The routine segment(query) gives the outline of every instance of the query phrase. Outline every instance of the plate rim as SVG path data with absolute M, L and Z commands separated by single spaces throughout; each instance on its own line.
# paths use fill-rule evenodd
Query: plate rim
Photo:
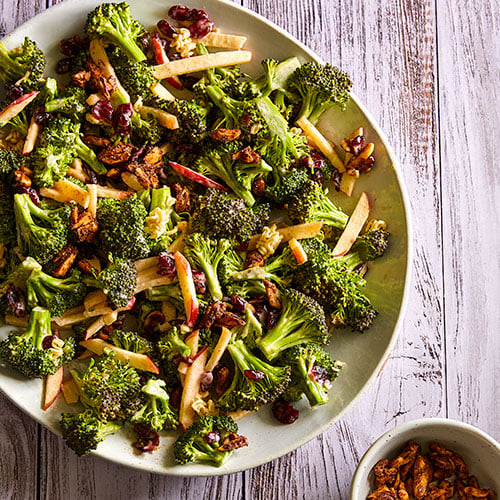
M 413 265 L 413 228 L 409 196 L 399 160 L 386 135 L 372 115 L 356 95 L 351 92 L 350 97 L 366 118 L 370 125 L 380 138 L 385 148 L 395 174 L 400 191 L 405 219 L 406 231 L 406 267 L 402 297 L 397 319 L 389 342 L 379 361 L 375 367 L 371 375 L 351 401 L 337 414 L 312 432 L 283 448 L 278 455 L 266 456 L 251 465 L 236 468 L 230 472 L 206 465 L 206 470 L 189 472 L 189 468 L 180 466 L 164 470 L 150 469 L 147 464 L 138 464 L 130 463 L 124 459 L 96 450 L 92 451 L 90 455 L 133 469 L 156 474 L 177 477 L 206 477 L 227 475 L 238 473 L 261 466 L 284 456 L 301 447 L 310 441 L 322 434 L 342 418 L 357 405 L 377 379 L 391 355 L 400 332 L 407 308 L 410 290 Z M 294 44 L 302 49 L 311 59 L 320 63 L 324 63 L 323 59 L 298 39 L 276 24 L 260 14 L 229 0 L 210 0 L 221 5 L 229 6 L 250 17 L 263 23 Z M 48 8 L 29 19 L 4 36 L 1 40 L 3 44 L 21 33 L 29 33 L 30 26 L 40 19 L 50 16 L 57 10 L 67 8 L 71 4 L 77 4 L 79 0 L 65 0 Z M 58 429 L 39 419 L 35 414 L 5 393 L 0 385 L 1 393 L 24 413 L 60 438 L 61 434 Z

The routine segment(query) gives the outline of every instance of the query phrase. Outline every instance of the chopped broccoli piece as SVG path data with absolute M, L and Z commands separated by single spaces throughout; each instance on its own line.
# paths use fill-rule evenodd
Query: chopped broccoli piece
M 125 350 L 141 354 L 150 355 L 153 353 L 154 349 L 153 343 L 141 336 L 136 332 L 119 330 L 114 330 L 109 333 L 109 342 L 116 346 Z
M 239 440 L 239 446 L 247 446 L 247 440 L 242 436 L 237 436 L 238 426 L 230 417 L 222 416 L 217 417 L 202 417 L 196 421 L 178 438 L 174 446 L 174 456 L 177 463 L 184 464 L 201 461 L 206 462 L 219 467 L 223 465 L 232 453 L 232 448 L 225 449 L 224 444 L 225 439 L 235 440 Z
M 313 181 L 308 181 L 303 190 L 292 199 L 288 206 L 288 214 L 291 220 L 295 223 L 302 223 L 318 221 L 324 221 L 326 225 L 330 225 L 343 230 L 348 220 L 348 215 L 334 205 L 327 196 L 327 193 L 320 185 Z
M 163 360 L 172 360 L 175 356 L 187 357 L 192 353 L 190 347 L 186 345 L 182 338 L 178 327 L 174 326 L 167 332 L 161 336 L 156 346 L 159 357 Z
M 20 169 L 24 162 L 24 158 L 17 151 L 5 149 L 0 149 L 0 175 L 3 179 L 7 181 L 10 177 L 13 172 Z
M 144 404 L 130 419 L 131 423 L 136 423 L 148 425 L 153 431 L 157 432 L 168 429 L 175 429 L 179 424 L 178 420 L 169 402 L 169 396 L 165 389 L 166 384 L 165 381 L 158 379 L 149 379 L 141 390 L 146 399 Z
M 293 347 L 283 352 L 280 358 L 282 363 L 292 366 L 292 381 L 291 385 L 283 395 L 283 399 L 296 400 L 304 393 L 312 407 L 319 405 L 325 404 L 329 401 L 328 396 L 328 392 L 332 382 L 338 375 L 344 363 L 333 360 L 329 354 L 319 346 L 315 344 L 304 344 L 302 345 Z
M 28 303 L 31 308 L 38 306 L 47 308 L 53 317 L 58 317 L 63 315 L 65 311 L 79 304 L 84 298 L 86 294 L 87 288 L 81 279 L 81 274 L 79 270 L 73 269 L 67 278 L 57 278 L 49 275 L 40 270 L 33 271 L 26 282 Z
M 143 404 L 143 399 L 141 393 L 142 384 L 138 372 L 133 368 L 117 360 L 112 351 L 104 354 L 96 361 L 92 358 L 85 372 L 81 373 L 75 370 L 70 370 L 78 388 L 81 402 L 87 407 L 93 409 L 100 420 L 104 422 L 116 420 L 125 420 L 135 413 Z
M 200 200 L 191 221 L 193 231 L 198 232 L 214 238 L 226 238 L 231 240 L 244 241 L 253 235 L 259 233 L 269 220 L 270 208 L 268 204 L 260 204 L 250 208 L 246 206 L 244 200 L 240 199 L 235 199 L 226 193 L 222 193 L 214 189 L 208 189 L 206 193 Z
M 290 376 L 291 370 L 289 366 L 273 366 L 260 359 L 249 350 L 244 341 L 240 339 L 228 345 L 227 349 L 234 363 L 235 369 L 232 383 L 217 401 L 217 406 L 227 411 L 235 411 L 239 409 L 248 410 L 255 410 L 264 405 L 271 403 L 281 395 L 290 383 Z
M 350 77 L 339 69 L 328 64 L 322 64 L 315 62 L 307 62 L 297 68 L 287 81 L 288 90 L 292 92 L 296 92 L 300 95 L 302 103 L 297 119 L 304 117 L 308 118 L 313 124 L 317 123 L 321 114 L 333 105 L 337 105 L 344 111 L 349 100 L 349 91 L 352 85 Z
M 0 357 L 25 376 L 31 378 L 41 378 L 47 375 L 55 373 L 59 368 L 73 358 L 75 351 L 75 340 L 70 337 L 65 340 L 61 340 L 53 335 L 51 329 L 51 316 L 49 310 L 36 306 L 31 312 L 28 325 L 26 331 L 20 334 L 16 332 L 11 332 L 8 337 L 0 342 Z
M 10 271 L 6 277 L 6 278 L 0 285 L 0 296 L 3 296 L 10 285 L 12 285 L 18 288 L 24 289 L 26 285 L 27 280 L 33 271 L 38 271 L 42 269 L 42 267 L 36 260 L 31 257 L 27 257 L 27 258 Z
M 145 60 L 146 56 L 142 50 L 138 46 L 138 40 L 144 33 L 144 27 L 131 16 L 129 5 L 124 2 L 119 3 L 105 3 L 100 5 L 88 14 L 85 30 L 88 35 L 92 37 L 98 37 L 103 36 L 124 50 L 133 61 L 139 62 Z
M 208 124 L 207 120 L 209 111 L 209 108 L 201 105 L 193 100 L 176 99 L 171 101 L 165 101 L 160 104 L 160 108 L 176 116 L 179 123 L 179 128 L 169 133 L 172 141 L 176 143 L 198 143 L 206 137 L 208 130 Z
M 92 410 L 87 410 L 80 413 L 63 413 L 60 421 L 60 425 L 62 432 L 62 436 L 68 447 L 72 449 L 78 456 L 83 456 L 96 449 L 98 444 L 105 439 L 106 436 L 117 432 L 121 429 L 123 423 L 117 422 L 103 422 L 98 419 Z
M 45 102 L 45 110 L 50 113 L 60 113 L 76 120 L 81 120 L 87 111 L 88 107 L 86 103 L 87 95 L 86 91 L 83 88 L 75 86 L 68 86 L 64 95 Z
M 383 255 L 387 249 L 389 242 L 390 233 L 383 229 L 377 229 L 375 230 L 370 230 L 357 238 L 352 248 L 352 251 L 358 253 L 363 262 L 371 261 Z
M 280 297 L 282 304 L 282 308 L 280 318 L 274 327 L 269 330 L 266 335 L 258 341 L 258 347 L 270 361 L 278 356 L 280 352 L 291 347 L 305 343 L 327 344 L 329 338 L 329 334 L 326 322 L 324 311 L 320 304 L 310 297 L 296 290 L 291 289 L 283 292 Z
M 280 205 L 283 205 L 288 203 L 302 191 L 310 179 L 308 172 L 304 169 L 295 168 L 287 169 L 280 169 L 276 168 L 272 170 L 275 175 L 275 182 L 271 185 L 266 187 L 265 196 L 269 200 Z
M 43 208 L 35 204 L 31 199 L 28 194 L 16 194 L 14 197 L 14 208 L 18 238 L 18 243 L 23 254 L 35 257 L 40 263 L 44 264 L 50 261 L 67 244 L 68 238 L 70 219 L 70 205 L 65 205 L 59 208 Z

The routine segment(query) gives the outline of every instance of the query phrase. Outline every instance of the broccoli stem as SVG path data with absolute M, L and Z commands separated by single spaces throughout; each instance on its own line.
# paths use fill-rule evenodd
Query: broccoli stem
M 101 175 L 106 174 L 107 170 L 105 166 L 99 161 L 95 152 L 91 149 L 82 141 L 80 137 L 77 137 L 75 144 L 75 149 L 76 155 L 88 165 L 96 174 Z
M 18 337 L 23 338 L 31 338 L 33 345 L 36 349 L 43 349 L 43 338 L 46 336 L 51 334 L 51 317 L 50 313 L 47 309 L 36 307 L 31 312 L 27 330 Z
M 0 42 L 0 53 L 1 71 L 4 72 L 7 78 L 5 79 L 16 79 L 24 75 L 24 68 L 17 62 L 11 58 L 9 51 L 4 44 Z
M 123 36 L 122 34 L 117 31 L 113 32 L 109 31 L 106 33 L 109 38 L 114 38 L 117 43 L 126 51 L 133 61 L 138 62 L 144 61 L 147 58 L 142 49 L 140 49 L 135 40 L 127 36 Z M 129 28 L 127 26 L 122 24 L 124 32 Z
M 327 391 L 324 390 L 318 383 L 311 379 L 309 372 L 309 368 L 306 363 L 306 359 L 304 357 L 300 357 L 297 364 L 297 368 L 300 375 L 305 384 L 306 388 L 305 392 L 308 399 L 312 407 L 318 405 L 326 404 L 329 401 Z

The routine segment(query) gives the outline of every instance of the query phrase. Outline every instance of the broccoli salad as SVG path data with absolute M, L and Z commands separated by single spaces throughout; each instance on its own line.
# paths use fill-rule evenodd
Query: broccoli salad
M 262 61 L 262 75 L 252 78 L 241 71 L 253 56 L 244 46 L 247 37 L 220 32 L 205 11 L 176 5 L 149 31 L 132 16 L 126 3 L 105 3 L 89 13 L 82 34 L 61 41 L 56 79 L 45 74 L 45 55 L 30 38 L 12 50 L 0 43 L 0 76 L 5 88 L 0 120 L 0 319 L 12 329 L 0 343 L 0 360 L 26 377 L 44 379 L 43 409 L 65 407 L 59 426 L 66 443 L 79 457 L 93 451 L 106 436 L 129 425 L 137 437 L 131 445 L 142 453 L 155 452 L 165 431 L 178 430 L 179 436 L 171 451 L 179 465 L 200 461 L 220 467 L 236 449 L 249 445 L 247 437 L 238 434 L 236 420 L 266 405 L 280 423 L 292 424 L 299 414 L 292 404 L 304 397 L 313 409 L 329 402 L 329 390 L 344 365 L 325 350 L 335 327 L 364 333 L 374 322 L 378 312 L 364 291 L 365 275 L 371 262 L 385 254 L 389 236 L 384 221 L 371 220 L 368 194 L 361 193 L 354 211 L 347 213 L 333 203 L 325 186 L 351 197 L 357 177 L 372 170 L 374 144 L 366 141 L 361 126 L 336 146 L 315 127 L 321 115 L 333 105 L 345 110 L 351 86 L 350 76 L 330 65 L 291 59 Z

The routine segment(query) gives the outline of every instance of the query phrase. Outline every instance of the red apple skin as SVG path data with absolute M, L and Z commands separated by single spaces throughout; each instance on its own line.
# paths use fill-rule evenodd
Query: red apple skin
M 156 64 L 164 64 L 170 61 L 169 60 L 165 53 L 163 47 L 156 36 L 153 36 L 152 41 L 153 52 L 155 57 Z M 182 90 L 184 87 L 179 78 L 174 76 L 174 77 L 167 78 L 167 82 L 171 85 L 178 90 Z
M 209 188 L 213 188 L 228 193 L 229 189 L 213 180 L 201 174 L 182 165 L 175 162 L 169 161 L 170 166 L 178 173 L 183 176 L 191 180 Z
M 174 252 L 174 258 L 177 272 L 182 294 L 183 296 L 187 320 L 187 326 L 191 328 L 195 326 L 199 313 L 199 305 L 197 300 L 195 287 L 190 264 L 184 256 L 179 252 Z
M 4 108 L 0 113 L 0 126 L 1 126 L 13 118 L 18 114 L 31 102 L 35 99 L 40 92 L 38 91 L 34 91 L 29 93 L 21 95 L 20 97 L 13 101 Z
M 54 402 L 59 394 L 60 393 L 64 375 L 64 368 L 60 367 L 54 374 L 46 376 L 45 379 L 44 397 L 42 406 L 43 410 L 47 410 Z

